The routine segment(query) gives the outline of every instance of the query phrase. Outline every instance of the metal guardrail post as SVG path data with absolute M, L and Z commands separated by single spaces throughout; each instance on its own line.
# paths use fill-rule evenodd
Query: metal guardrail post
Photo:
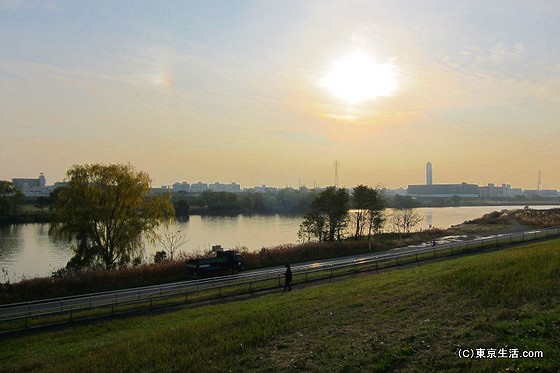
M 375 256 L 375 268 L 377 273 L 379 271 L 378 264 L 379 260 L 378 262 L 378 258 L 379 257 Z

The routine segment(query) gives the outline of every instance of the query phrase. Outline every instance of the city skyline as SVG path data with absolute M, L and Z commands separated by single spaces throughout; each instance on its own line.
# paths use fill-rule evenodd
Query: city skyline
M 524 188 L 507 182 L 491 182 L 480 184 L 467 182 L 468 178 L 465 178 L 448 183 L 443 183 L 433 182 L 433 170 L 431 161 L 425 164 L 425 182 L 420 184 L 408 183 L 391 188 L 383 184 L 370 185 L 363 183 L 358 183 L 354 185 L 336 185 L 338 174 L 339 163 L 335 161 L 334 165 L 334 178 L 332 183 L 323 185 L 309 185 L 303 184 L 299 180 L 297 185 L 286 183 L 274 185 L 272 184 L 242 185 L 234 181 L 224 181 L 219 178 L 208 180 L 180 178 L 168 183 L 157 185 L 152 183 L 152 189 L 160 189 L 165 188 L 175 192 L 180 191 L 186 191 L 194 186 L 196 193 L 205 190 L 236 192 L 262 188 L 271 189 L 294 188 L 323 189 L 327 187 L 334 186 L 350 189 L 360 184 L 365 185 L 384 188 L 395 191 L 420 186 L 438 186 L 468 184 L 483 187 L 501 188 L 505 187 L 518 189 L 528 191 L 557 191 L 557 188 L 542 188 L 542 173 L 539 171 L 539 178 L 535 187 Z M 60 186 L 66 181 L 65 179 L 48 182 L 45 173 L 40 172 L 37 178 L 29 177 L 14 177 L 6 180 L 13 182 L 21 190 L 24 183 L 30 181 L 32 187 L 39 186 L 51 188 Z
M 333 185 L 335 160 L 341 186 L 383 185 L 391 189 L 426 182 L 425 162 L 434 164 L 433 183 L 511 184 L 524 189 L 536 189 L 542 173 L 542 189 L 560 189 L 560 177 L 555 164 L 560 157 L 558 120 L 560 111 L 560 3 L 549 1 L 392 2 L 334 1 L 252 1 L 83 3 L 64 0 L 0 0 L 0 133 L 0 180 L 46 173 L 52 180 L 62 180 L 72 164 L 97 163 L 129 163 L 152 176 L 154 186 L 170 184 L 194 174 L 193 180 L 233 182 L 243 185 Z

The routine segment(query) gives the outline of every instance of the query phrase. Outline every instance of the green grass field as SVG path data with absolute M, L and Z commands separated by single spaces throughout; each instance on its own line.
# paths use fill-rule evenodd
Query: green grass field
M 558 371 L 560 359 L 560 240 L 554 240 L 377 274 L 367 274 L 306 288 L 296 287 L 289 293 L 278 292 L 252 299 L 146 316 L 133 317 L 4 339 L 0 351 L 0 371 L 158 372 L 167 371 L 187 372 L 302 371 L 334 372 L 411 371 Z M 458 357 L 458 349 L 466 349 L 464 353 L 482 351 L 486 355 L 495 350 L 496 358 L 467 359 Z M 526 358 L 520 356 L 527 350 L 544 357 Z

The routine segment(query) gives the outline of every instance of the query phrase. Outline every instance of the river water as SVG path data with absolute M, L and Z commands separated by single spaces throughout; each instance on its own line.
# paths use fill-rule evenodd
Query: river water
M 211 249 L 212 245 L 220 245 L 225 248 L 245 247 L 252 251 L 257 251 L 264 247 L 270 247 L 282 244 L 298 243 L 297 233 L 303 217 L 272 215 L 241 215 L 230 217 L 212 217 L 194 215 L 186 222 L 178 224 L 176 228 L 187 236 L 188 241 L 180 250 L 187 252 L 203 252 Z M 53 241 L 48 235 L 49 224 L 20 224 L 0 227 L 0 282 L 10 281 L 15 282 L 25 278 L 48 276 L 54 271 L 65 266 L 72 255 L 69 243 Z M 461 207 L 421 208 L 417 209 L 423 218 L 417 229 L 425 229 L 431 226 L 444 229 L 457 224 L 480 217 L 485 214 L 497 210 L 522 208 L 525 206 L 485 206 L 483 207 Z M 162 249 L 159 244 L 146 244 L 146 259 L 150 260 L 155 252 Z M 558 206 L 531 206 L 532 208 L 545 209 Z

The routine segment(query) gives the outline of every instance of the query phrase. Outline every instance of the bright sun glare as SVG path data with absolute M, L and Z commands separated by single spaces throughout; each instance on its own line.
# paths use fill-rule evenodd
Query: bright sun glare
M 395 67 L 392 63 L 380 64 L 376 63 L 368 54 L 362 51 L 355 51 L 351 55 L 336 62 L 324 77 L 320 80 L 319 84 L 335 96 L 350 103 L 357 103 L 368 100 L 373 100 L 382 96 L 391 96 L 397 88 Z

